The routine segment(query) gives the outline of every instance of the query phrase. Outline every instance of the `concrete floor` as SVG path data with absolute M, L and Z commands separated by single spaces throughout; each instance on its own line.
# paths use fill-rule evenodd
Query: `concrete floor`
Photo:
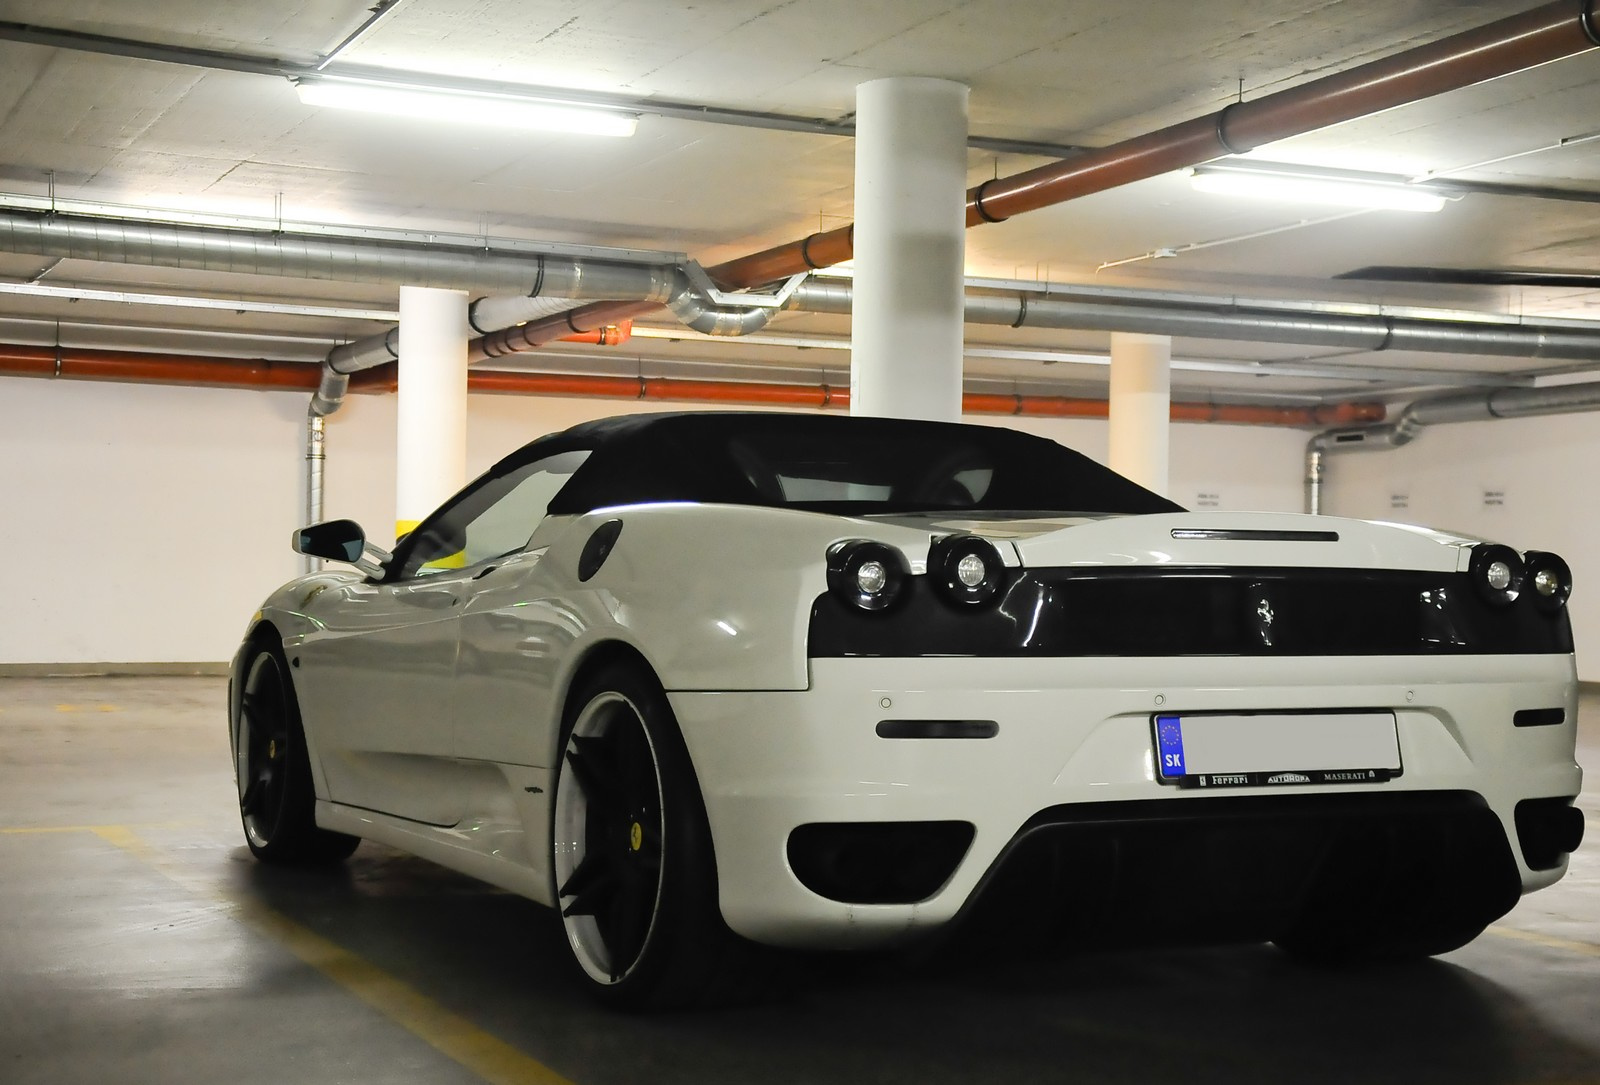
M 828 970 L 784 1004 L 697 1015 L 631 1019 L 596 1011 L 574 986 L 552 913 L 394 851 L 365 843 L 345 869 L 329 875 L 278 871 L 256 865 L 242 845 L 224 732 L 224 681 L 215 678 L 3 679 L 0 687 L 0 1081 L 9 1085 L 256 1083 L 690 1083 L 1193 1082 L 1600 1083 L 1600 696 L 1585 695 L 1580 758 L 1592 771 L 1583 799 L 1592 836 L 1561 885 L 1533 896 L 1468 948 L 1432 962 L 1363 972 L 1323 973 L 1294 968 L 1267 947 L 1091 956 L 1060 963 L 980 969 L 874 961 Z

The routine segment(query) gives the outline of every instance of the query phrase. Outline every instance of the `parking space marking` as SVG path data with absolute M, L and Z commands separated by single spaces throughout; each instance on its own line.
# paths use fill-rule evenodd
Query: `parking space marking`
M 139 828 L 148 829 L 170 829 L 188 827 L 198 823 L 191 821 L 149 823 L 137 826 L 123 825 L 12 826 L 0 827 L 0 835 L 19 835 L 84 833 L 99 834 L 103 832 L 132 831 Z
M 1568 939 L 1512 927 L 1494 925 L 1487 928 L 1487 932 L 1503 937 L 1588 956 L 1600 956 L 1600 944 Z
M 573 1083 L 533 1057 L 480 1028 L 370 962 L 247 895 L 200 883 L 126 825 L 5 827 L 0 832 L 14 835 L 85 832 L 134 856 L 193 895 L 221 903 L 230 917 L 284 946 L 289 952 L 395 1023 L 491 1085 L 569 1085 Z

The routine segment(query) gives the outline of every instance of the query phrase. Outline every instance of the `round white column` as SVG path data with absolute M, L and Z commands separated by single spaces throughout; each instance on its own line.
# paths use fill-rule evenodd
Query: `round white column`
M 851 414 L 955 421 L 961 415 L 964 251 L 967 156 L 967 86 L 944 79 L 897 77 L 866 82 L 857 88 Z
M 396 479 L 396 535 L 404 534 L 464 484 L 467 392 L 468 293 L 458 290 L 405 286 L 400 287 Z
M 1167 496 L 1169 477 L 1170 376 L 1171 337 L 1131 333 L 1111 333 L 1109 421 L 1110 425 L 1109 466 L 1120 474 L 1161 495 Z

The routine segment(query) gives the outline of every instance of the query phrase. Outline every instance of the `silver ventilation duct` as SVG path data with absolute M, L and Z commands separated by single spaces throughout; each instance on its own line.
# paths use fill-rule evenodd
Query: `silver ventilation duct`
M 1327 453 L 1392 448 L 1411 443 L 1425 427 L 1438 424 L 1581 412 L 1600 409 L 1600 381 L 1543 388 L 1500 389 L 1489 392 L 1461 393 L 1420 400 L 1409 405 L 1396 421 L 1375 426 L 1335 429 L 1316 435 L 1308 442 L 1305 463 L 1305 512 L 1320 514 Z
M 175 223 L 0 209 L 0 251 L 59 258 L 350 282 L 435 286 L 500 293 L 606 297 L 611 288 L 633 293 L 639 274 L 670 275 L 676 256 L 649 263 L 573 256 L 552 257 L 491 247 L 415 242 L 259 229 L 235 229 Z
M 584 305 L 587 298 L 664 303 L 687 327 L 710 336 L 739 336 L 759 331 L 791 299 L 803 277 L 795 276 L 776 294 L 722 294 L 694 261 L 685 261 L 676 266 L 618 266 L 540 255 L 535 283 L 528 293 L 514 297 L 493 296 L 476 299 L 468 308 L 468 323 L 479 335 L 559 314 Z M 350 374 L 398 359 L 397 328 L 387 332 L 335 348 L 326 359 L 323 384 L 314 398 L 312 411 L 326 415 L 338 409 Z M 337 380 L 340 374 L 346 378 L 342 387 Z
M 692 290 L 687 288 L 671 299 L 667 307 L 686 326 L 701 333 L 714 336 L 741 336 L 758 332 L 769 323 L 776 310 L 772 308 L 745 308 L 739 309 L 721 308 L 710 304 Z
M 481 334 L 550 316 L 588 303 L 595 299 L 563 296 L 550 296 L 541 293 L 514 297 L 492 296 L 477 298 L 470 303 L 468 311 L 468 324 L 475 333 Z
M 314 399 L 312 407 L 308 412 L 305 446 L 305 525 L 318 524 L 323 519 L 325 462 L 325 416 L 317 411 Z M 322 565 L 319 560 L 309 555 L 304 555 L 302 572 L 309 573 L 317 571 Z
M 1554 323 L 1502 322 L 1341 313 L 1244 302 L 1192 303 L 1171 295 L 1140 297 L 1130 291 L 1118 296 L 1106 292 L 998 293 L 969 290 L 966 296 L 965 322 L 978 324 L 1137 333 L 1330 347 L 1371 352 L 1394 350 L 1527 358 L 1556 358 L 1600 362 L 1600 328 Z M 844 314 L 851 312 L 852 292 L 849 282 L 831 280 L 807 282 L 795 291 L 788 307 L 801 311 Z

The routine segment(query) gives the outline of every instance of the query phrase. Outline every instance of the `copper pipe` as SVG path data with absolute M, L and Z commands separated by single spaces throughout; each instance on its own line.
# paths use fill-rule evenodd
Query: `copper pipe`
M 1251 149 L 1257 146 L 1461 88 L 1595 48 L 1584 27 L 1588 0 L 1562 0 L 1249 102 L 1235 102 L 1214 113 L 1014 175 L 985 182 L 968 191 L 967 226 L 991 222 Z M 722 289 L 748 288 L 849 259 L 854 250 L 851 225 L 759 252 L 707 269 Z
M 1251 149 L 1256 146 L 1471 85 L 1595 48 L 1587 30 L 1592 0 L 1560 1 L 1248 102 L 1235 102 L 1216 112 L 1004 178 L 988 181 L 968 191 L 967 226 L 1000 221 L 1012 216 Z M 804 271 L 843 262 L 853 255 L 853 223 L 710 267 L 707 274 L 724 290 L 761 286 Z M 468 358 L 475 360 L 535 348 L 562 334 L 559 329 L 578 330 L 652 311 L 653 304 L 596 302 L 574 311 L 471 341 Z
M 577 396 L 817 408 L 846 408 L 850 400 L 848 387 L 732 381 L 706 381 L 665 378 L 629 378 L 471 370 L 468 376 L 470 391 L 491 393 Z M 1304 427 L 1381 421 L 1386 415 L 1383 403 L 1351 402 L 1311 407 L 1276 407 L 1245 405 L 1173 403 L 1170 414 L 1174 421 L 1293 426 Z M 967 393 L 963 397 L 963 413 L 1057 417 L 1106 418 L 1110 409 L 1106 400 L 1072 397 Z
M 27 376 L 244 388 L 308 390 L 317 387 L 321 367 L 315 363 L 146 353 L 138 352 L 0 344 L 0 376 Z M 506 371 L 468 370 L 468 389 L 478 393 L 590 397 L 810 408 L 848 408 L 850 399 L 848 386 L 532 373 Z M 1384 420 L 1383 404 L 1354 402 L 1308 408 L 1174 403 L 1170 413 L 1174 421 L 1217 422 L 1290 426 L 1350 425 Z M 1108 415 L 1107 401 L 1072 397 L 968 393 L 962 398 L 965 413 L 1058 417 L 1102 418 Z M 351 392 L 381 393 L 395 390 L 394 371 L 377 368 L 352 375 Z
M 0 374 L 130 382 L 271 389 L 314 390 L 318 385 L 321 367 L 315 363 L 160 354 L 98 349 L 0 344 Z

